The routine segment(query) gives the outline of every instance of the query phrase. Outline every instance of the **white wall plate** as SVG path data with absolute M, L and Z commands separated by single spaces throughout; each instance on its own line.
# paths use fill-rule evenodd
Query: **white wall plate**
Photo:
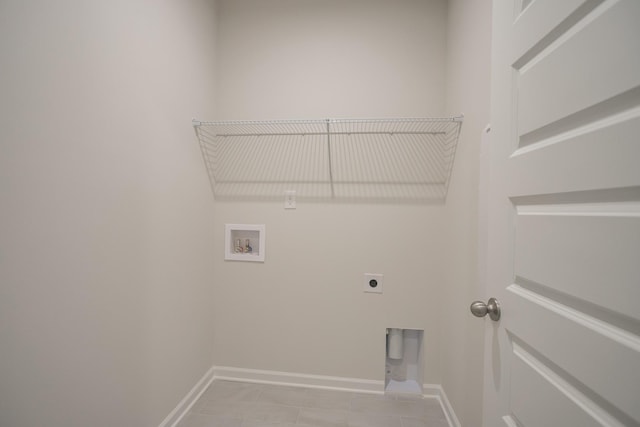
M 256 225 L 242 224 L 225 224 L 225 260 L 264 262 L 265 258 L 265 224 Z
M 364 276 L 363 287 L 364 285 L 364 292 L 373 293 L 383 293 L 383 280 L 384 276 L 383 274 L 379 274 L 365 273 Z

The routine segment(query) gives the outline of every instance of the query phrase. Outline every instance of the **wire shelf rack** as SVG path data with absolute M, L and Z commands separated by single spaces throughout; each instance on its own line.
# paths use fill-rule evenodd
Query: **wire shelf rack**
M 215 199 L 258 200 L 283 200 L 285 191 L 295 191 L 298 199 L 320 200 L 426 202 L 445 201 L 463 117 L 445 118 L 343 119 L 272 121 L 235 121 L 209 122 L 193 120 Z

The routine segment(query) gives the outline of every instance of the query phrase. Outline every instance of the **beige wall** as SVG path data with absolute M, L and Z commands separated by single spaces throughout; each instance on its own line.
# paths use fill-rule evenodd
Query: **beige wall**
M 391 326 L 424 329 L 426 346 L 426 381 L 439 384 L 438 322 L 435 297 L 439 294 L 441 256 L 434 242 L 441 241 L 441 213 L 436 209 L 412 206 L 346 205 L 299 204 L 296 211 L 285 211 L 282 204 L 216 203 L 214 241 L 223 242 L 224 222 L 266 223 L 266 260 L 264 264 L 223 261 L 223 244 L 217 244 L 214 262 L 216 273 L 215 307 L 216 365 L 378 380 L 384 379 L 385 328 Z M 385 274 L 383 295 L 363 293 L 362 276 L 365 272 Z
M 482 326 L 466 312 L 470 300 L 476 297 L 477 146 L 481 130 L 488 121 L 490 1 L 458 0 L 421 0 L 219 0 L 215 12 L 211 0 L 85 2 L 66 0 L 57 3 L 0 1 L 0 195 L 0 426 L 157 426 L 213 363 L 224 366 L 383 380 L 384 374 L 384 328 L 391 326 L 425 329 L 425 383 L 442 383 L 464 426 L 480 418 Z M 447 204 L 426 206 L 341 203 L 298 203 L 298 210 L 284 211 L 282 203 L 213 202 L 189 119 L 263 119 L 426 116 L 466 114 Z M 224 223 L 266 223 L 267 251 L 265 264 L 223 262 Z M 362 293 L 362 273 L 385 273 L 384 295 Z
M 447 113 L 461 112 L 465 114 L 465 119 L 454 166 L 446 208 L 445 242 L 446 246 L 445 271 L 442 289 L 441 338 L 443 359 L 442 366 L 442 385 L 462 425 L 467 426 L 477 425 L 482 418 L 482 395 L 484 340 L 484 322 L 472 316 L 468 307 L 473 300 L 485 298 L 478 272 L 478 183 L 480 136 L 489 121 L 490 92 L 491 0 L 449 0 L 447 27 Z
M 312 119 L 316 118 L 438 116 L 442 114 L 444 105 L 446 0 L 324 0 L 320 1 L 278 0 L 218 0 L 219 25 L 216 50 L 218 59 L 218 120 Z
M 385 328 L 390 326 L 425 329 L 425 382 L 440 383 L 438 298 L 441 291 L 443 205 L 396 205 L 299 202 L 297 210 L 283 210 L 283 203 L 216 202 L 214 220 L 216 250 L 213 260 L 216 277 L 215 302 L 215 363 L 224 366 L 380 380 L 384 379 Z M 399 0 L 301 1 L 225 0 L 218 2 L 218 119 L 284 119 L 299 118 L 440 116 L 444 109 L 446 1 Z M 266 262 L 262 264 L 223 261 L 224 223 L 266 224 Z M 383 295 L 363 293 L 362 274 L 367 272 L 385 274 Z
M 214 41 L 214 12 L 209 1 L 30 1 L 0 1 L 0 344 L 0 425 L 15 427 L 52 426 L 157 426 L 212 365 L 211 315 L 213 240 L 211 223 L 213 204 L 190 121 L 193 116 L 213 116 Z

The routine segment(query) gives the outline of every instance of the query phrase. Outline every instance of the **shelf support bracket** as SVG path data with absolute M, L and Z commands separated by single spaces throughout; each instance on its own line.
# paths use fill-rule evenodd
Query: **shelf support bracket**
M 331 198 L 335 198 L 334 182 L 333 177 L 332 159 L 331 152 L 331 140 L 330 123 L 330 119 L 326 119 L 327 139 L 328 167 L 329 165 L 329 178 L 331 189 Z

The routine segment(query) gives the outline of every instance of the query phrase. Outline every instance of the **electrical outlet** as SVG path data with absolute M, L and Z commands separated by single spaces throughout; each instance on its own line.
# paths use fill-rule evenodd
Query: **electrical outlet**
M 378 274 L 364 273 L 364 292 L 373 293 L 383 293 L 383 282 L 384 274 Z
M 284 208 L 287 209 L 296 209 L 296 191 L 294 190 L 288 190 L 290 191 L 285 191 L 285 199 Z

